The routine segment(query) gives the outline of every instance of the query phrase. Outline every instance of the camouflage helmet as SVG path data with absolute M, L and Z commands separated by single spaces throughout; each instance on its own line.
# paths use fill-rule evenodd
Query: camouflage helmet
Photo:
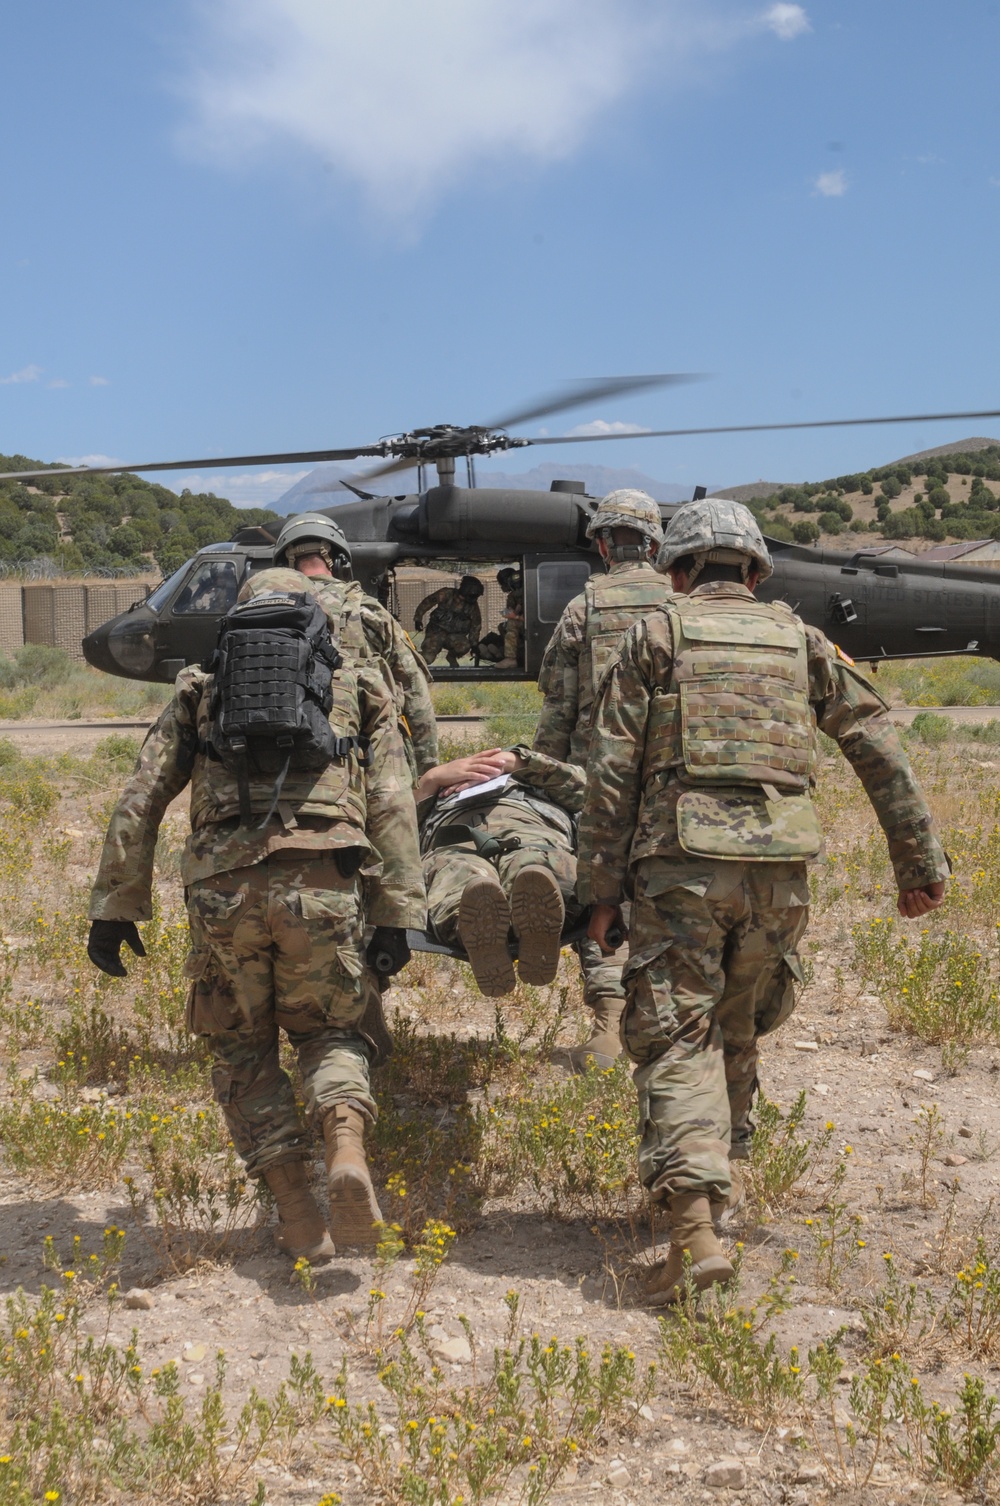
M 501 568 L 497 573 L 497 582 L 502 589 L 509 591 L 520 587 L 523 579 L 520 567 L 511 565 Z
M 339 554 L 349 562 L 351 558 L 350 546 L 341 528 L 326 514 L 315 512 L 307 512 L 288 519 L 282 528 L 275 543 L 272 559 L 274 565 L 293 565 L 296 557 L 310 552 L 321 554 L 332 567 L 334 558 Z M 308 547 L 309 543 L 318 546 L 311 551 Z
M 460 578 L 458 588 L 459 592 L 466 596 L 472 596 L 477 598 L 483 595 L 485 589 L 482 582 L 475 575 L 465 575 Z
M 658 545 L 663 537 L 661 514 L 658 505 L 648 494 L 636 489 L 620 489 L 611 492 L 600 501 L 587 527 L 587 537 L 594 538 L 605 528 L 626 527 L 635 530 Z
M 743 567 L 745 579 L 752 561 L 756 562 L 760 579 L 765 581 L 773 572 L 771 558 L 756 520 L 748 508 L 738 502 L 722 498 L 710 498 L 684 504 L 678 507 L 669 522 L 656 561 L 656 569 L 665 574 L 673 563 L 687 555 L 695 556 L 696 568 L 691 577 L 692 584 L 706 563 L 737 564 Z

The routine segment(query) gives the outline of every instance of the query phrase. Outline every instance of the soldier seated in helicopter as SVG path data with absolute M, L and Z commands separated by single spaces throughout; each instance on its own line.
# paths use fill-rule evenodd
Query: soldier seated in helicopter
M 582 913 L 575 897 L 576 867 L 575 813 L 581 809 L 585 777 L 583 769 L 521 746 L 487 750 L 426 770 L 415 787 L 424 878 L 428 897 L 428 929 L 440 943 L 464 949 L 481 992 L 491 998 L 511 992 L 518 980 L 535 985 L 551 984 L 556 975 L 566 921 L 575 922 Z M 511 937 L 517 949 L 517 974 L 512 959 Z
M 431 664 L 443 648 L 451 667 L 458 668 L 460 655 L 474 655 L 482 630 L 482 623 L 479 600 L 484 590 L 483 583 L 474 576 L 461 576 L 458 587 L 444 587 L 430 594 L 419 603 L 414 615 L 415 630 L 422 631 L 425 615 L 430 614 L 421 650 L 426 662 Z
M 525 637 L 523 574 L 517 566 L 505 566 L 497 572 L 497 581 L 506 596 L 504 616 L 497 629 L 480 640 L 476 650 L 476 663 L 484 660 L 495 664 L 497 668 L 508 669 L 524 667 Z

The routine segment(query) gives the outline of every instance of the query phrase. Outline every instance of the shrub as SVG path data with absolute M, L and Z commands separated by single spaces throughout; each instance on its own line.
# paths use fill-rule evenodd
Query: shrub
M 802 544 L 812 544 L 819 538 L 820 531 L 816 524 L 810 521 L 804 520 L 792 524 L 792 534 L 795 542 Z
M 921 711 L 914 718 L 910 728 L 910 734 L 929 746 L 936 746 L 947 740 L 953 730 L 953 723 L 949 717 L 930 711 Z
M 51 688 L 65 682 L 74 668 L 73 662 L 68 653 L 59 648 L 38 644 L 26 644 L 15 651 L 13 660 L 0 660 L 0 688 L 11 689 L 23 686 L 35 686 Z

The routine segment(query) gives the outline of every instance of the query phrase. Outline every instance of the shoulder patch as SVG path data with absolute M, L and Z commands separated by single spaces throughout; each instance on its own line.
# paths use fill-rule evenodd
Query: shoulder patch
M 835 651 L 838 659 L 851 667 L 855 667 L 855 661 L 842 650 L 839 645 L 834 644 Z

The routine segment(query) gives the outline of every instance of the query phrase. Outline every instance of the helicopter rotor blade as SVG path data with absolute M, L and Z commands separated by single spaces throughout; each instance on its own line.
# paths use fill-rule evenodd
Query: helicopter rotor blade
M 973 410 L 969 411 L 914 414 L 858 418 L 702 427 L 662 430 L 632 430 L 625 432 L 583 435 L 546 436 L 524 439 L 523 444 L 531 446 L 659 437 L 683 437 L 814 429 L 822 429 L 957 420 L 974 420 L 1000 417 L 1000 410 Z
M 35 478 L 144 472 L 149 471 L 192 470 L 223 467 L 352 460 L 366 456 L 381 456 L 384 452 L 380 445 L 344 449 L 278 453 L 262 455 L 211 457 L 192 460 L 95 466 L 79 466 L 55 467 L 13 472 L 0 471 L 0 482 Z
M 670 385 L 678 385 L 705 379 L 701 373 L 666 373 L 589 379 L 575 382 L 525 407 L 513 411 L 483 427 L 505 430 L 532 420 L 579 407 L 588 403 L 639 391 Z
M 363 472 L 349 478 L 344 483 L 350 490 L 352 482 L 367 484 L 415 466 L 419 463 L 418 456 L 403 456 L 388 461 L 372 470 Z

